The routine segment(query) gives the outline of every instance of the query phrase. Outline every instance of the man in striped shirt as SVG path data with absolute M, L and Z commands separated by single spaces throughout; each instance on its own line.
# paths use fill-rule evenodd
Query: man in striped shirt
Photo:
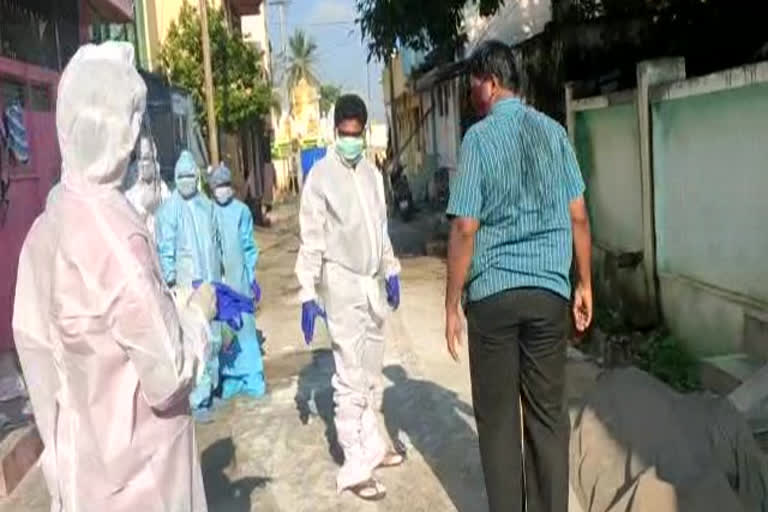
M 570 327 L 568 302 L 573 298 L 572 312 L 577 330 L 584 331 L 592 320 L 592 302 L 590 262 L 591 243 L 582 176 L 566 133 L 558 123 L 524 104 L 518 96 L 519 82 L 510 47 L 494 41 L 483 44 L 469 60 L 473 103 L 483 119 L 468 130 L 462 143 L 459 171 L 452 185 L 448 213 L 454 219 L 450 238 L 446 308 L 446 336 L 449 353 L 457 360 L 461 333 L 460 301 L 465 293 L 471 375 L 482 462 L 491 511 L 567 512 L 569 423 L 564 405 L 566 342 Z M 575 248 L 577 281 L 573 297 L 569 275 Z

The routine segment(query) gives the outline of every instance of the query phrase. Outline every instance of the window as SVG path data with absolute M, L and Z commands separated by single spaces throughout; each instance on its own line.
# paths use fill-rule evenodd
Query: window
M 32 85 L 28 87 L 22 82 L 12 78 L 0 76 L 0 106 L 6 106 L 17 101 L 25 110 L 39 112 L 49 112 L 53 111 L 53 104 L 50 87 L 46 85 Z
M 78 45 L 78 33 L 76 0 L 59 0 L 55 2 L 47 2 L 39 0 L 0 0 L 0 56 L 51 69 L 59 70 L 74 52 Z
M 6 106 L 12 104 L 10 103 L 19 102 L 23 107 L 26 106 L 26 101 L 25 86 L 23 83 L 7 77 L 0 76 L 0 106 Z
M 53 112 L 53 104 L 49 87 L 44 85 L 32 85 L 29 90 L 29 102 L 28 106 L 29 110 L 39 112 Z
M 27 93 L 28 89 L 25 83 L 21 82 L 9 77 L 0 76 L 0 122 L 4 122 L 4 114 L 5 108 L 12 104 L 17 103 L 21 105 L 24 110 L 28 108 L 29 99 Z M 12 176 L 22 174 L 26 174 L 30 172 L 30 166 L 25 164 L 18 164 L 14 161 L 8 158 L 9 153 L 1 142 L 0 145 L 0 159 L 4 160 L 0 163 L 0 167 L 7 165 Z
M 136 32 L 136 26 L 134 22 L 126 23 L 113 23 L 105 19 L 89 2 L 87 7 L 88 11 L 88 19 L 91 23 L 88 27 L 88 38 L 91 43 L 98 44 L 109 41 L 118 41 L 131 43 L 134 47 L 135 53 L 138 59 L 139 54 L 138 47 L 138 38 Z

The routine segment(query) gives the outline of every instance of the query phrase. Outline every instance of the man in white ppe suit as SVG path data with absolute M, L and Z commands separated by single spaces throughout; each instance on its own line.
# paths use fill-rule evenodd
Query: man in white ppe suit
M 62 162 L 62 177 L 54 198 L 31 227 L 20 256 L 13 322 L 14 336 L 44 448 L 42 466 L 52 498 L 51 511 L 82 512 L 205 512 L 206 503 L 188 397 L 208 351 L 207 324 L 216 313 L 216 298 L 209 284 L 173 299 L 163 282 L 149 232 L 120 190 L 145 108 L 146 87 L 134 67 L 132 45 L 110 42 L 100 46 L 83 46 L 70 61 L 59 82 L 56 119 Z
M 399 262 L 394 256 L 388 232 L 382 175 L 363 156 L 364 143 L 363 134 L 368 119 L 364 102 L 355 95 L 344 95 L 337 101 L 335 111 L 336 147 L 313 167 L 303 188 L 300 213 L 301 245 L 295 269 L 301 286 L 302 324 L 306 342 L 311 343 L 316 317 L 325 317 L 333 345 L 336 372 L 332 380 L 336 410 L 335 420 L 340 444 L 344 451 L 345 461 L 337 477 L 338 491 L 350 490 L 362 499 L 373 501 L 385 498 L 385 488 L 372 475 L 376 468 L 397 466 L 403 463 L 404 456 L 393 452 L 381 431 L 376 415 L 380 405 L 380 386 L 384 341 L 382 329 L 388 307 L 397 308 L 399 304 Z

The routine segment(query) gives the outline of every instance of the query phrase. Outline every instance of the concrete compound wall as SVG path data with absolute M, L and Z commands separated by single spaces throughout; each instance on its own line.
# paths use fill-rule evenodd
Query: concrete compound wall
M 732 70 L 707 77 L 672 84 L 654 89 L 651 100 L 657 264 L 662 308 L 672 327 L 694 341 L 697 352 L 710 355 L 744 350 L 744 345 L 752 343 L 745 326 L 750 317 L 768 309 L 768 238 L 766 234 L 768 175 L 768 67 L 767 63 Z
M 595 240 L 595 263 L 598 288 L 607 284 L 622 296 L 642 297 L 643 273 L 652 290 L 632 307 L 653 309 L 658 304 L 663 320 L 699 357 L 757 350 L 768 355 L 760 346 L 767 345 L 768 289 L 768 239 L 766 235 L 768 171 L 768 62 L 694 79 L 653 80 L 642 82 L 640 66 L 638 91 L 569 101 L 569 126 L 588 186 L 588 199 Z M 606 258 L 615 259 L 626 251 L 638 251 L 654 260 L 627 271 L 606 272 Z M 655 74 L 653 62 L 641 65 L 649 77 Z M 644 237 L 644 226 L 650 226 L 652 238 Z M 644 190 L 650 191 L 650 201 L 643 201 Z

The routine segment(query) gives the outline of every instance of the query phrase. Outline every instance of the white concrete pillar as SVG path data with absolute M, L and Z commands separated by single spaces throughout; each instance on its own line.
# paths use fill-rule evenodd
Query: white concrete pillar
M 641 173 L 643 224 L 643 265 L 647 291 L 648 303 L 650 310 L 650 317 L 656 321 L 659 317 L 659 304 L 657 295 L 655 233 L 654 196 L 653 174 L 651 110 L 650 91 L 655 85 L 686 79 L 685 58 L 679 57 L 653 60 L 641 62 L 637 65 L 637 110 L 638 114 Z

